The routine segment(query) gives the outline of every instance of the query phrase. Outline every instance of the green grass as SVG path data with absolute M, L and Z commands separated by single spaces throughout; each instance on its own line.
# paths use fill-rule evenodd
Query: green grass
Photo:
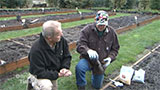
M 93 7 L 90 9 L 97 10 L 111 10 L 111 8 L 101 7 Z
M 159 24 L 160 26 L 160 21 L 154 21 L 152 23 L 142 27 L 138 27 L 138 28 L 131 31 L 126 32 L 122 34 L 119 34 L 118 36 L 120 44 L 121 47 L 116 61 L 115 61 L 107 68 L 106 73 L 106 74 L 111 73 L 115 70 L 120 68 L 123 65 L 127 65 L 128 63 L 132 63 L 136 61 L 136 56 L 144 51 L 146 47 L 152 46 L 154 44 L 158 42 L 160 42 L 160 34 L 159 36 L 160 31 Z M 73 74 L 72 76 L 64 78 L 59 78 L 58 80 L 59 90 L 76 90 L 75 77 L 75 65 L 78 63 L 79 59 L 79 55 L 76 51 L 72 51 L 72 57 L 73 55 L 71 66 L 71 70 Z M 28 74 L 28 72 L 23 73 L 25 74 L 18 75 L 15 77 L 10 79 L 2 85 L 0 89 L 5 90 L 25 90 L 26 85 L 26 81 Z M 90 72 L 88 72 L 87 75 L 87 82 L 88 80 L 87 90 L 89 90 L 91 86 L 90 83 Z
M 27 90 L 25 89 L 26 87 L 27 81 L 26 81 L 28 74 L 26 71 L 25 73 L 16 75 L 15 77 L 8 80 L 6 84 L 5 82 L 4 84 L 0 86 L 0 90 Z
M 25 36 L 35 34 L 37 34 L 41 32 L 41 27 L 37 27 L 35 28 L 31 28 L 27 29 L 23 30 L 25 29 L 21 30 L 11 31 L 1 32 L 0 35 L 0 40 L 4 40 L 13 38 Z M 90 23 L 94 22 L 94 19 L 92 18 L 90 19 L 88 19 L 77 21 L 65 23 L 62 23 L 62 25 L 63 29 L 73 27 L 78 25 Z M 109 19 L 118 17 L 123 16 L 127 16 L 131 14 L 126 14 L 118 13 L 117 15 L 109 17 L 111 18 Z
M 82 9 L 78 9 L 79 11 L 84 12 L 94 12 L 92 10 Z

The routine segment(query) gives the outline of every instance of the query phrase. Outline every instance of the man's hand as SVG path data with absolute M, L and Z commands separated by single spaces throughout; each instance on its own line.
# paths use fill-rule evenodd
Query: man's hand
M 64 77 L 67 77 L 72 75 L 72 73 L 69 69 L 64 75 Z
M 99 56 L 97 52 L 93 50 L 89 49 L 87 52 L 89 56 L 90 59 L 93 60 L 98 60 L 99 58 Z
M 67 77 L 72 75 L 72 72 L 69 70 L 64 68 L 62 69 L 61 69 L 59 73 L 58 72 L 59 77 Z
M 103 66 L 105 69 L 111 62 L 111 58 L 109 57 L 103 60 L 105 63 Z

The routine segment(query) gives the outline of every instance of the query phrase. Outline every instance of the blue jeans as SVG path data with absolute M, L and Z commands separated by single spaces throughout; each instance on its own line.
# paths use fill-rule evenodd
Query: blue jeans
M 80 60 L 76 66 L 76 84 L 79 86 L 85 86 L 87 83 L 85 75 L 87 71 L 91 71 L 91 67 L 90 69 L 89 64 L 87 60 L 85 59 L 80 59 Z M 103 83 L 104 78 L 104 74 L 98 75 L 93 75 L 92 73 L 91 80 L 92 86 L 97 89 L 100 89 Z

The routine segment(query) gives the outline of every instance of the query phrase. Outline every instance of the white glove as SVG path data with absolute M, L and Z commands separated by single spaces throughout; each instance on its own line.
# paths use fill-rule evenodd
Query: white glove
M 111 62 L 111 58 L 109 57 L 105 59 L 102 61 L 106 62 L 103 66 L 105 69 Z
M 99 56 L 97 52 L 93 50 L 89 49 L 87 52 L 89 56 L 90 59 L 93 60 L 98 60 L 99 58 Z

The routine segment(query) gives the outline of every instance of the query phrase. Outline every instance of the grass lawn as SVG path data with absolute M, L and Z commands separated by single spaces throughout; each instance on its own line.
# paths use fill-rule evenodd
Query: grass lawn
M 119 34 L 118 36 L 121 48 L 120 49 L 119 54 L 116 61 L 115 61 L 110 65 L 106 71 L 106 74 L 111 73 L 115 70 L 120 68 L 123 65 L 127 65 L 128 63 L 132 63 L 136 61 L 136 56 L 144 51 L 146 47 L 152 46 L 154 44 L 158 42 L 160 42 L 160 37 L 159 32 L 160 34 L 160 27 L 159 29 L 160 23 L 160 19 L 159 21 L 157 20 L 147 25 L 140 27 L 137 28 L 131 31 L 128 31 L 122 34 Z M 59 85 L 58 89 L 61 90 L 76 90 L 75 77 L 75 65 L 78 63 L 79 59 L 79 54 L 75 51 L 73 49 L 72 53 L 73 59 L 72 58 L 71 70 L 73 74 L 72 76 L 64 78 L 59 78 L 58 81 L 58 85 Z M 23 73 L 25 74 L 15 75 L 17 76 L 10 79 L 6 82 L 4 83 L 0 86 L 0 90 L 25 90 L 26 85 L 26 81 L 28 74 L 28 72 Z M 89 90 L 91 86 L 90 83 L 90 72 L 88 72 L 87 75 L 87 82 L 88 80 L 87 90 Z

